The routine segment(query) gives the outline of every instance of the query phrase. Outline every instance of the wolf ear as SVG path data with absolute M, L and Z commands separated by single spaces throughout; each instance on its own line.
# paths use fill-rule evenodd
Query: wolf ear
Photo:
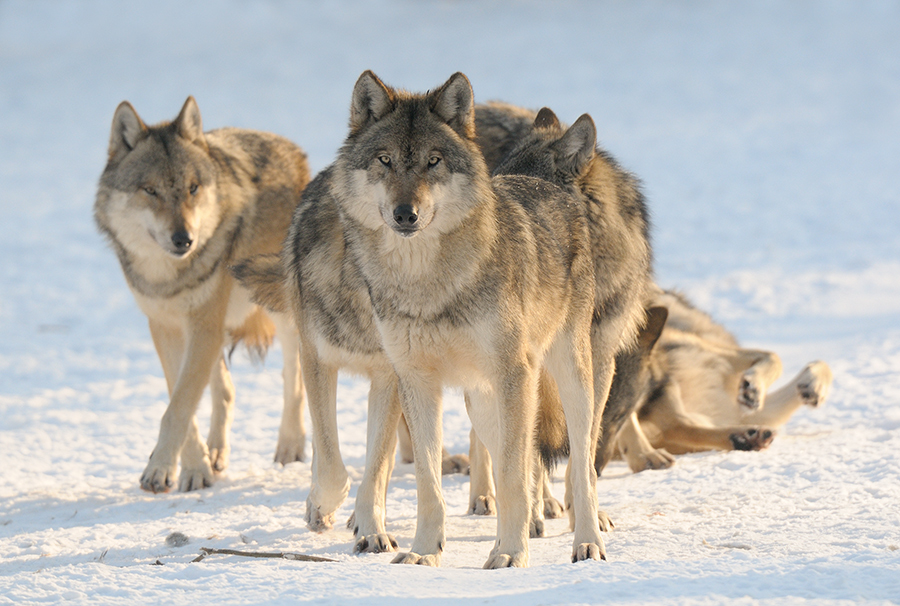
M 109 146 L 109 158 L 111 159 L 124 156 L 134 148 L 141 136 L 147 129 L 134 108 L 128 101 L 123 101 L 117 108 L 114 114 L 111 131 Z
M 668 308 L 660 306 L 653 306 L 646 310 L 647 319 L 646 324 L 639 332 L 638 340 L 639 348 L 643 351 L 649 352 L 653 348 L 660 337 L 668 317 Z
M 180 136 L 185 139 L 192 142 L 205 143 L 200 112 L 197 104 L 193 96 L 189 96 L 185 102 L 179 114 L 174 123 Z
M 533 125 L 534 127 L 540 129 L 552 129 L 550 128 L 560 129 L 561 127 L 559 120 L 553 111 L 547 107 L 543 107 L 536 116 Z
M 557 166 L 571 173 L 579 173 L 593 156 L 596 145 L 596 127 L 591 117 L 587 114 L 583 114 L 563 135 L 560 139 L 555 142 L 552 147 L 556 155 Z
M 460 72 L 453 75 L 438 89 L 432 95 L 431 111 L 437 115 L 459 134 L 468 139 L 475 139 L 475 129 L 474 93 L 467 77 Z
M 365 70 L 358 79 L 353 89 L 351 104 L 350 127 L 351 133 L 356 133 L 371 122 L 377 121 L 390 112 L 394 106 L 394 96 L 391 90 L 370 70 Z

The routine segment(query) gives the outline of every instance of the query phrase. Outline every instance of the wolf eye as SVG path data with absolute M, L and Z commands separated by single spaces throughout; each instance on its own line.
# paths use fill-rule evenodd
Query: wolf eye
M 151 196 L 156 197 L 157 193 L 155 189 L 151 187 L 143 187 L 143 189 L 147 194 Z
M 198 189 L 198 184 L 193 184 L 190 186 L 190 190 L 189 190 L 191 195 L 195 195 L 197 193 Z
M 428 164 L 429 167 L 433 167 L 437 165 L 441 161 L 441 157 L 437 155 L 433 155 L 429 157 Z
M 378 156 L 379 161 L 385 166 L 388 167 L 391 165 L 391 159 L 389 155 L 385 154 L 382 154 Z

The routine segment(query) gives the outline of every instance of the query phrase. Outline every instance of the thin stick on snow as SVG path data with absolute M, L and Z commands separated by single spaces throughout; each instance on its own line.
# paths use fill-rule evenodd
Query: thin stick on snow
M 223 555 L 232 555 L 248 557 L 265 558 L 273 558 L 299 561 L 320 562 L 336 562 L 336 560 L 327 558 L 296 553 L 282 552 L 253 552 L 225 549 L 219 549 L 200 547 L 202 554 L 191 562 L 198 562 L 204 559 L 208 555 L 218 554 Z

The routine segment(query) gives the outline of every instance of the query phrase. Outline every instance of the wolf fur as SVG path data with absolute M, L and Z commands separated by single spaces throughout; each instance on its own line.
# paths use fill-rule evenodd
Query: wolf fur
M 596 413 L 594 444 L 601 442 L 604 436 L 615 435 L 625 415 L 619 408 L 605 406 L 614 371 L 619 364 L 632 361 L 627 352 L 634 349 L 635 339 L 644 320 L 644 305 L 651 286 L 651 260 L 648 211 L 637 179 L 619 166 L 613 157 L 599 147 L 588 150 L 583 171 L 571 174 L 560 170 L 554 159 L 571 147 L 571 133 L 579 128 L 579 120 L 568 129 L 561 124 L 553 112 L 546 108 L 537 113 L 504 103 L 493 102 L 477 109 L 479 137 L 486 158 L 498 159 L 494 174 L 523 173 L 537 175 L 574 191 L 589 220 L 592 256 L 594 263 L 594 314 L 591 331 Z M 567 455 L 566 429 L 557 387 L 548 373 L 542 373 L 539 392 L 538 443 L 545 462 Z M 473 433 L 471 451 L 470 513 L 491 513 L 494 489 L 486 453 Z M 562 508 L 552 496 L 544 473 L 544 480 L 536 483 L 533 518 L 535 531 L 539 536 L 542 516 L 555 517 L 561 514 Z M 571 493 L 567 474 L 567 508 L 571 516 L 577 515 L 571 506 Z M 613 525 L 604 513 L 600 512 L 601 527 L 607 529 Z
M 802 405 L 817 406 L 826 399 L 832 383 L 832 372 L 825 362 L 815 361 L 808 364 L 787 385 L 770 393 L 769 389 L 781 374 L 782 365 L 778 356 L 772 352 L 741 348 L 732 334 L 677 292 L 657 290 L 652 303 L 667 309 L 668 317 L 660 337 L 645 360 L 645 367 L 634 402 L 625 405 L 635 408 L 615 441 L 632 471 L 667 467 L 674 460 L 671 455 L 715 449 L 758 450 L 769 446 L 776 432 Z
M 412 435 L 417 478 L 418 524 L 412 550 L 394 561 L 438 565 L 444 545 L 444 505 L 440 494 L 441 392 L 443 385 L 461 385 L 466 389 L 473 426 L 497 463 L 498 540 L 485 566 L 489 568 L 527 564 L 534 426 L 538 371 L 545 362 L 562 390 L 570 434 L 572 482 L 578 504 L 573 559 L 600 558 L 604 552 L 597 519 L 591 445 L 593 402 L 590 338 L 594 276 L 585 211 L 569 191 L 532 176 L 503 176 L 490 180 L 475 138 L 473 94 L 467 78 L 457 73 L 438 89 L 425 95 L 413 95 L 387 87 L 368 71 L 356 83 L 351 108 L 351 132 L 335 163 L 332 189 L 346 227 L 347 250 L 365 280 L 383 347 L 397 375 L 401 404 Z M 567 161 L 576 163 L 583 149 L 568 150 Z M 594 137 L 582 143 L 592 151 Z
M 141 310 L 147 315 L 151 334 L 165 374 L 170 400 L 161 423 L 158 442 L 140 481 L 142 489 L 163 493 L 173 488 L 180 458 L 179 489 L 186 491 L 209 486 L 228 463 L 230 449 L 228 436 L 233 416 L 234 390 L 223 351 L 242 341 L 262 355 L 277 332 L 284 349 L 284 409 L 275 459 L 283 464 L 302 459 L 305 439 L 302 412 L 304 393 L 299 367 L 298 337 L 293 326 L 280 315 L 268 316 L 233 279 L 227 268 L 233 259 L 280 250 L 294 209 L 310 177 L 305 154 L 291 142 L 271 134 L 231 128 L 203 132 L 199 108 L 190 96 L 175 120 L 147 127 L 127 100 L 118 106 L 112 122 L 108 161 L 100 179 L 94 210 L 96 224 L 118 257 L 127 282 Z M 195 412 L 206 385 L 210 385 L 213 407 L 208 444 L 201 440 Z

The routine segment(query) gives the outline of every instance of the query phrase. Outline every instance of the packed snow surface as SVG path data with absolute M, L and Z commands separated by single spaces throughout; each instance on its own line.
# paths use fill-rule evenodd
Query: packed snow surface
M 0 3 L 0 186 L 4 234 L 0 241 L 0 603 L 183 604 L 373 603 L 606 604 L 794 604 L 900 603 L 900 60 L 900 3 L 888 1 L 779 2 L 511 2 L 376 0 L 365 2 L 150 2 L 6 0 Z M 531 541 L 531 568 L 482 571 L 496 531 L 496 518 L 466 516 L 468 477 L 444 477 L 448 541 L 440 569 L 389 564 L 392 554 L 352 555 L 353 537 L 344 526 L 316 535 L 302 521 L 311 477 L 308 463 L 272 464 L 281 407 L 280 354 L 277 348 L 260 368 L 239 351 L 232 360 L 238 400 L 230 468 L 212 488 L 192 493 L 147 494 L 137 485 L 167 403 L 165 383 L 146 326 L 110 251 L 95 230 L 90 213 L 116 104 L 127 98 L 148 123 L 174 118 L 188 94 L 197 97 L 206 129 L 229 125 L 277 132 L 305 147 L 315 171 L 328 165 L 345 136 L 351 86 L 366 68 L 393 85 L 420 92 L 439 85 L 456 70 L 468 74 L 478 100 L 500 99 L 535 108 L 550 106 L 568 123 L 588 111 L 597 123 L 601 144 L 643 179 L 653 215 L 656 277 L 662 286 L 677 287 L 730 328 L 744 344 L 777 351 L 790 377 L 812 359 L 825 359 L 835 372 L 834 388 L 824 407 L 800 410 L 765 452 L 704 453 L 680 457 L 671 470 L 631 474 L 621 461 L 609 466 L 598 484 L 599 501 L 617 525 L 606 539 L 610 561 L 569 564 L 572 536 L 564 519 L 548 521 L 549 537 Z M 340 380 L 338 410 L 342 452 L 355 485 L 337 518 L 349 517 L 364 463 L 367 382 L 347 375 Z M 408 550 L 416 527 L 413 466 L 397 464 L 388 497 L 388 528 Z M 445 395 L 445 443 L 453 452 L 467 451 L 469 423 L 458 392 Z M 327 564 L 214 555 L 192 564 L 201 547 L 306 553 L 338 560 Z M 552 488 L 561 499 L 564 485 L 558 470 Z M 208 424 L 208 401 L 203 400 L 200 423 Z

